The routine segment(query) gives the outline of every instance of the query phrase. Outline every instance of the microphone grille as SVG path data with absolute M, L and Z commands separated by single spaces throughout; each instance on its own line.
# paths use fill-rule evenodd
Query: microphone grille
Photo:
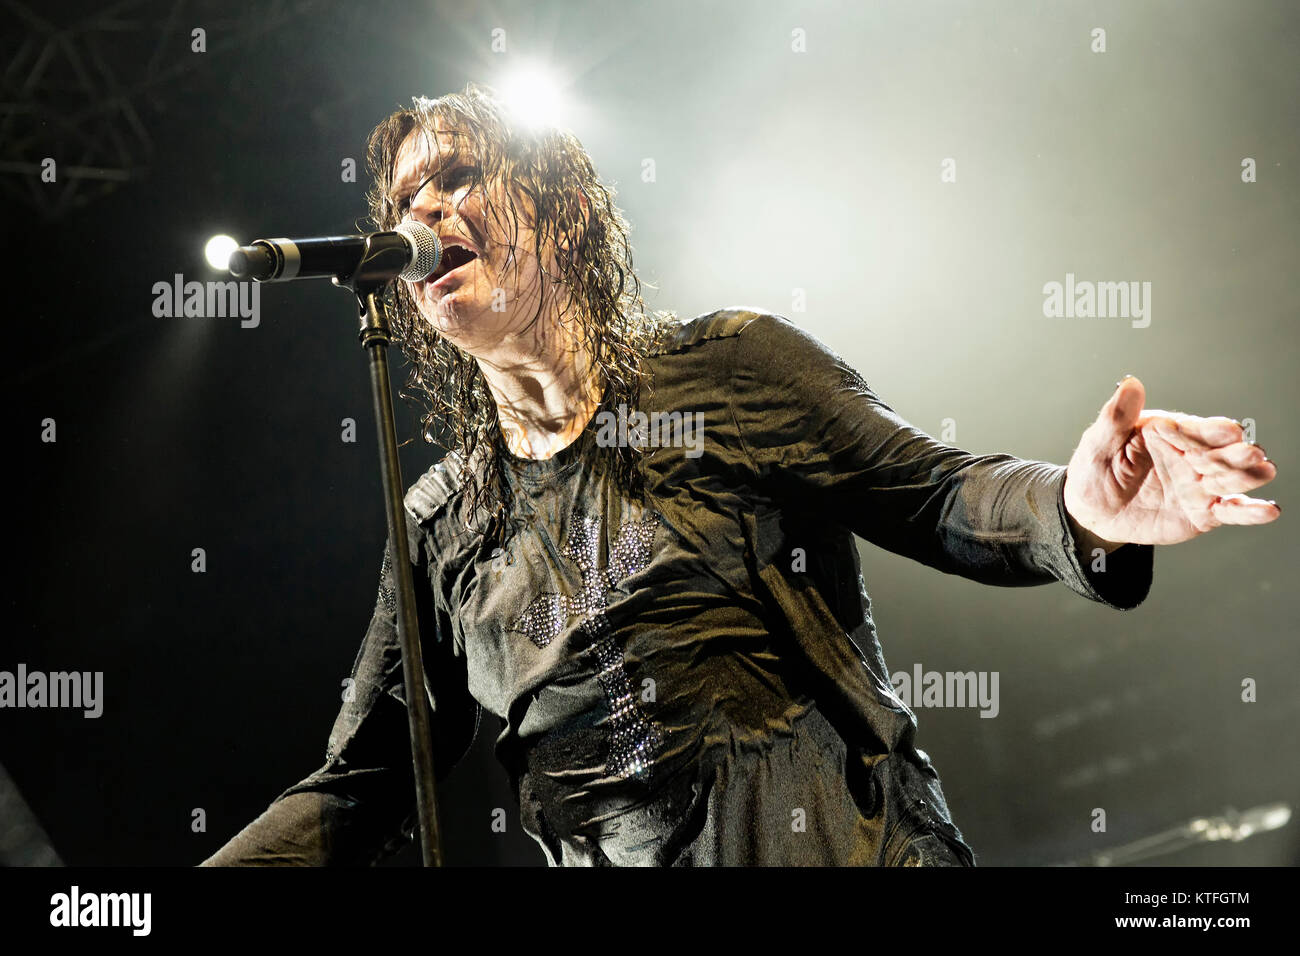
M 421 222 L 409 221 L 398 225 L 394 231 L 404 236 L 412 246 L 413 254 L 411 263 L 400 273 L 400 277 L 412 281 L 423 280 L 438 267 L 442 257 L 442 245 L 436 234 Z

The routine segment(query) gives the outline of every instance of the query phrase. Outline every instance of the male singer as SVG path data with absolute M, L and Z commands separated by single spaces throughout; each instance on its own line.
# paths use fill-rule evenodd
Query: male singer
M 1120 381 L 1065 467 L 1000 454 L 976 456 L 938 442 L 904 421 L 837 354 L 785 319 L 753 309 L 726 309 L 685 322 L 645 312 L 622 218 L 581 144 L 565 131 L 517 129 L 491 93 L 475 87 L 392 113 L 371 135 L 371 215 L 381 230 L 415 218 L 440 234 L 445 262 L 425 280 L 397 283 L 393 328 L 412 366 L 409 385 L 428 398 L 425 430 L 444 429 L 450 453 L 410 487 L 405 503 L 428 685 L 435 697 L 435 766 L 444 775 L 471 744 L 483 709 L 504 721 L 496 748 L 518 796 L 520 820 L 552 865 L 974 865 L 974 855 L 951 819 L 934 766 L 914 741 L 916 718 L 891 688 L 852 536 L 950 573 L 1002 587 L 1055 582 L 1119 610 L 1138 606 L 1150 588 L 1154 546 L 1177 544 L 1225 524 L 1267 524 L 1281 513 L 1274 503 L 1245 496 L 1277 472 L 1235 421 L 1147 409 L 1138 379 Z M 414 795 L 391 570 L 386 553 L 376 606 L 321 768 L 288 790 L 205 864 L 366 864 L 399 847 L 414 827 Z

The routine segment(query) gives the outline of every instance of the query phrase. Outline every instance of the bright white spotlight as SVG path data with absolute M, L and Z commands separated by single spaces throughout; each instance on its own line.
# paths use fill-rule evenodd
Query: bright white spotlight
M 204 252 L 206 260 L 213 269 L 220 271 L 227 271 L 230 256 L 233 251 L 239 247 L 239 243 L 233 238 L 227 235 L 217 235 L 208 240 Z
M 525 128 L 533 132 L 548 126 L 562 125 L 562 115 L 565 110 L 564 98 L 559 81 L 552 72 L 540 66 L 530 65 L 518 68 L 505 76 L 497 86 L 497 90 L 512 118 Z

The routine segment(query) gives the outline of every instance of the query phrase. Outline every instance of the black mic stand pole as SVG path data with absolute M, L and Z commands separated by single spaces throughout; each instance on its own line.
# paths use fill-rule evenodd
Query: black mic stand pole
M 369 354 L 369 366 L 386 505 L 391 564 L 396 584 L 397 611 L 396 620 L 401 649 L 414 772 L 421 852 L 424 866 L 441 866 L 441 842 L 438 821 L 428 689 L 425 683 L 404 504 L 404 485 L 398 453 L 387 353 L 390 340 L 388 318 L 383 297 L 385 287 L 409 264 L 403 252 L 392 248 L 372 250 L 369 244 L 356 270 L 349 276 L 332 278 L 334 285 L 352 290 L 358 299 L 360 318 L 359 341 Z

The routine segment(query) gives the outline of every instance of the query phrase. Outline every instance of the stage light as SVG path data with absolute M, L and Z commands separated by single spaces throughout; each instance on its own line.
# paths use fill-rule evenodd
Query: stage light
M 230 254 L 240 245 L 235 239 L 227 235 L 216 235 L 209 239 L 205 247 L 204 254 L 209 265 L 214 269 L 220 271 L 227 271 Z
M 505 76 L 497 86 L 497 91 L 514 121 L 533 132 L 549 126 L 561 125 L 566 108 L 560 82 L 551 71 L 541 66 L 533 64 L 517 68 Z

